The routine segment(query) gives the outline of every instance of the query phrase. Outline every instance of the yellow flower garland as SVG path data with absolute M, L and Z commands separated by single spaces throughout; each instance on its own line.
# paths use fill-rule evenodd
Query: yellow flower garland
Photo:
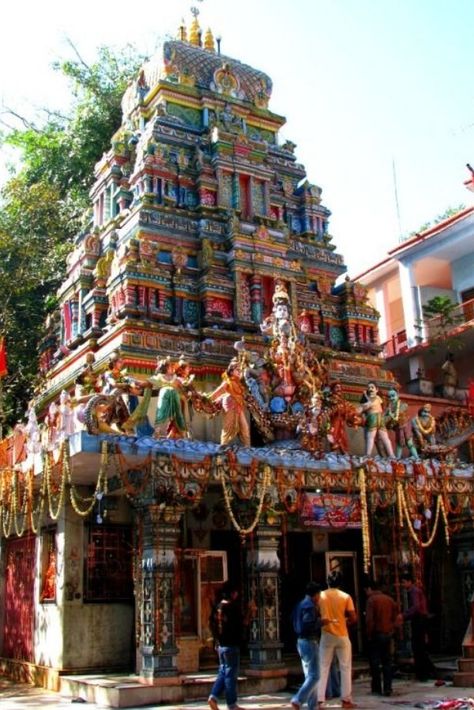
M 410 514 L 404 493 L 401 484 L 398 484 L 398 500 L 399 514 L 402 528 L 406 520 L 408 531 L 413 541 L 423 548 L 427 548 L 431 546 L 435 539 L 439 524 L 440 514 L 442 515 L 445 526 L 445 537 L 447 545 L 449 545 L 449 531 L 446 510 L 441 496 L 437 496 L 435 518 L 430 536 L 424 543 L 419 537 L 416 532 L 411 521 Z
M 364 469 L 360 467 L 358 474 L 358 482 L 360 494 L 361 510 L 362 541 L 363 545 L 363 569 L 364 573 L 368 573 L 371 562 L 371 553 L 370 534 L 368 516 L 367 497 L 365 473 Z
M 262 485 L 260 493 L 260 497 L 254 521 L 252 523 L 248 528 L 243 528 L 236 519 L 232 510 L 232 503 L 225 479 L 223 467 L 220 471 L 219 475 L 222 485 L 226 509 L 230 519 L 235 529 L 238 531 L 242 538 L 252 533 L 259 521 L 263 508 L 266 491 L 271 481 L 271 469 L 267 464 L 264 469 L 264 473 Z

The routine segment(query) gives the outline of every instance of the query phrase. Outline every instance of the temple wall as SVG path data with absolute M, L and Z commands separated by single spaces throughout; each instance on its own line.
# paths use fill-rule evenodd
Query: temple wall
M 133 606 L 129 604 L 92 604 L 70 607 L 65 612 L 63 634 L 64 644 L 63 669 L 76 669 L 98 667 L 120 667 L 130 669 L 132 661 L 133 626 L 134 622 Z
M 83 601 L 83 577 L 87 551 L 86 529 L 83 522 L 69 505 L 67 510 L 65 542 L 63 553 L 63 566 L 64 572 L 62 602 L 62 638 L 63 646 L 60 667 L 65 670 L 97 667 L 103 666 L 131 668 L 134 619 L 134 609 L 132 603 L 100 603 Z M 117 508 L 108 512 L 108 521 L 118 523 L 128 522 L 130 518 L 129 506 L 123 495 L 117 502 Z M 57 621 L 45 627 L 53 633 L 57 633 Z
M 453 288 L 457 291 L 458 299 L 456 300 L 460 300 L 461 293 L 466 290 L 471 289 L 474 285 L 474 254 L 470 254 L 462 257 L 462 258 L 455 261 L 451 264 Z

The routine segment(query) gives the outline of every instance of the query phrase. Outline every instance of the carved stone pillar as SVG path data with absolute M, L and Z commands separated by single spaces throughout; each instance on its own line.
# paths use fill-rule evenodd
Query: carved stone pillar
M 181 509 L 174 507 L 161 508 L 157 505 L 151 505 L 144 509 L 144 521 L 142 563 L 140 585 L 140 593 L 137 595 L 141 608 L 137 610 L 137 621 L 139 625 L 140 661 L 139 675 L 150 681 L 163 677 L 177 675 L 177 659 L 178 649 L 176 644 L 173 602 L 176 592 L 175 586 L 176 570 L 176 549 L 180 532 L 179 523 L 182 513 Z
M 250 669 L 254 671 L 265 671 L 282 669 L 282 644 L 280 640 L 280 627 L 279 620 L 280 614 L 279 577 L 280 561 L 277 553 L 281 534 L 279 529 L 268 526 L 261 526 L 256 530 L 254 550 L 248 555 L 247 562 L 249 566 L 249 599 L 253 607 L 253 616 L 251 620 L 249 646 L 250 664 Z

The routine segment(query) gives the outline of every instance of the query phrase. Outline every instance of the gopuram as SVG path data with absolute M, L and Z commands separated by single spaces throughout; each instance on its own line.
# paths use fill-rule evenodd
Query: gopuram
M 269 109 L 273 83 L 265 73 L 222 54 L 210 31 L 202 32 L 196 15 L 189 30 L 184 26 L 140 72 L 123 97 L 123 122 L 97 166 L 90 208 L 68 260 L 68 273 L 41 346 L 41 384 L 25 420 L 1 447 L 1 665 L 8 673 L 35 667 L 36 678 L 57 688 L 61 675 L 105 669 L 133 673 L 150 692 L 147 702 L 180 701 L 186 694 L 183 675 L 215 664 L 208 618 L 217 589 L 227 577 L 239 583 L 249 620 L 244 673 L 273 691 L 285 686 L 284 652 L 294 652 L 288 614 L 309 578 L 323 583 L 329 570 L 340 567 L 357 604 L 362 605 L 362 577 L 369 573 L 379 576 L 399 597 L 398 576 L 405 567 L 422 574 L 434 555 L 442 594 L 451 591 L 449 630 L 440 624 L 440 647 L 454 637 L 459 649 L 466 622 L 461 578 L 447 552 L 453 533 L 460 552 L 472 541 L 473 467 L 459 461 L 457 448 L 472 434 L 472 420 L 461 406 L 435 417 L 427 403 L 409 413 L 392 374 L 384 369 L 377 343 L 377 312 L 367 304 L 365 288 L 347 279 L 335 285 L 345 268 L 328 229 L 330 212 L 322 203 L 320 187 L 310 183 L 290 141 L 279 140 L 285 119 Z M 354 632 L 355 651 L 364 651 L 363 629 Z

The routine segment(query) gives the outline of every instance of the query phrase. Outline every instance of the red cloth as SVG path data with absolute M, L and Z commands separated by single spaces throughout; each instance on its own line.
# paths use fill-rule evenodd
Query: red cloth
M 0 377 L 4 377 L 8 373 L 7 367 L 6 348 L 5 344 L 5 340 L 2 335 L 0 338 Z
M 469 382 L 468 395 L 468 405 L 470 410 L 473 411 L 474 409 L 474 382 Z

